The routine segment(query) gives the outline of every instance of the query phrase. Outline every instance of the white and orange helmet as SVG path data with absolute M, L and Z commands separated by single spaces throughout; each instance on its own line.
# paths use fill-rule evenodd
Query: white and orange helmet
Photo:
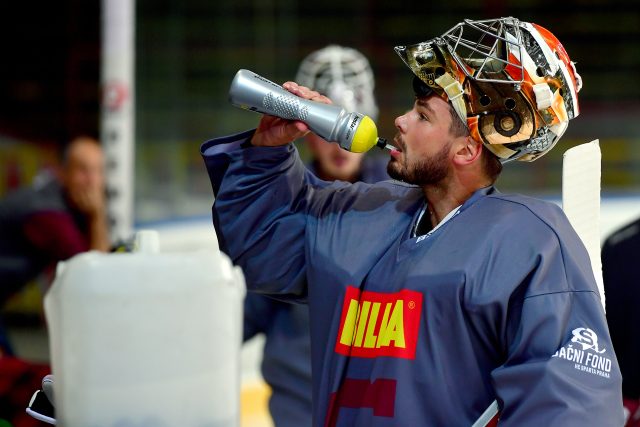
M 582 86 L 582 81 L 567 53 L 558 39 L 542 26 L 509 18 L 461 22 L 439 37 L 410 46 L 397 46 L 395 50 L 416 76 L 433 91 L 451 103 L 457 113 L 467 125 L 472 137 L 483 144 L 503 162 L 515 160 L 532 161 L 547 153 L 557 142 L 566 130 L 569 121 L 579 114 L 577 94 Z

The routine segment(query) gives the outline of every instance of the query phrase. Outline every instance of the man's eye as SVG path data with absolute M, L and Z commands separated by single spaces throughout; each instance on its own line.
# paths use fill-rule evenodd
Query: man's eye
M 428 119 L 428 118 L 425 114 L 421 113 L 418 113 L 420 121 L 421 120 L 427 121 Z

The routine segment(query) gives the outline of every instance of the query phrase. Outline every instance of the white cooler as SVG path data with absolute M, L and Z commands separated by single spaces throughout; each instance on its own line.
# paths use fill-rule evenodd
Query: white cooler
M 244 279 L 240 269 L 233 266 L 225 255 L 216 250 L 174 253 L 158 253 L 158 238 L 156 232 L 142 232 L 137 235 L 138 252 L 105 254 L 92 252 L 79 255 L 60 265 L 53 285 L 45 297 L 45 312 L 49 331 L 57 423 L 65 427 L 217 427 L 239 426 L 240 365 L 239 358 L 242 337 L 242 303 L 245 293 Z

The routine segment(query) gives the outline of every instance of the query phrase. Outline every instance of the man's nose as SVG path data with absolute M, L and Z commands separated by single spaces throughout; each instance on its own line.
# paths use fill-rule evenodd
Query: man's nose
M 396 117 L 395 121 L 394 122 L 396 128 L 402 132 L 405 132 L 406 128 L 406 114 Z

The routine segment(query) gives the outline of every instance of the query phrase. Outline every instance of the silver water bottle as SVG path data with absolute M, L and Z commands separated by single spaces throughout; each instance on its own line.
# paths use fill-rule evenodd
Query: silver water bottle
M 363 152 L 367 151 L 376 144 L 380 145 L 384 143 L 382 139 L 377 137 L 377 129 L 374 123 L 368 116 L 355 112 L 349 112 L 338 106 L 307 100 L 294 95 L 275 83 L 249 70 L 241 69 L 236 74 L 231 84 L 229 92 L 229 101 L 235 106 L 245 109 L 290 120 L 296 120 L 304 122 L 312 132 L 330 142 L 336 142 L 346 150 L 354 152 Z

